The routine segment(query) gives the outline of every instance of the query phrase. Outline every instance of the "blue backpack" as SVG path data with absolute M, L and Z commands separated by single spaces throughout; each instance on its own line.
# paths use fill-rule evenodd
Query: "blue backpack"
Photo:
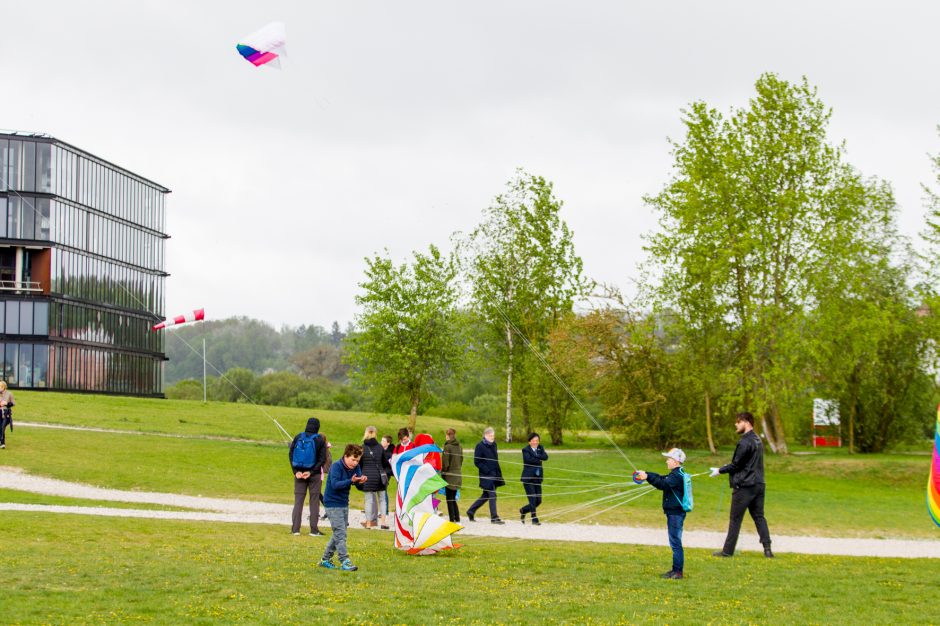
M 316 447 L 315 442 L 319 435 L 318 433 L 310 433 L 304 432 L 299 435 L 294 448 L 291 460 L 292 465 L 296 468 L 307 470 L 312 469 L 315 463 L 316 457 Z
M 673 490 L 673 494 L 680 503 L 681 507 L 685 512 L 689 512 L 693 510 L 693 502 L 692 477 L 683 470 L 680 466 L 679 471 L 683 478 L 683 483 L 684 493 L 682 498 L 680 499 Z

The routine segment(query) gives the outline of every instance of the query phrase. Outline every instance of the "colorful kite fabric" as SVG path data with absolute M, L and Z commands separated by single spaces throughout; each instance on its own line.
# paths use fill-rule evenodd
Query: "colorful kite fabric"
M 239 53 L 248 61 L 257 66 L 265 65 L 280 68 L 280 57 L 286 56 L 286 30 L 284 24 L 280 22 L 272 22 L 255 32 L 242 38 L 236 47 Z
M 936 524 L 940 527 L 940 407 L 939 405 L 935 430 L 934 448 L 930 474 L 928 478 L 927 493 L 927 503 L 928 511 Z
M 443 452 L 437 445 L 422 445 L 393 456 L 391 460 L 392 469 L 398 483 L 396 498 L 396 508 L 395 547 L 416 555 L 431 555 L 443 550 L 461 547 L 452 543 L 452 534 L 464 528 L 459 524 L 453 523 L 435 515 L 430 497 L 447 484 L 429 463 L 424 462 L 426 455 Z
M 189 314 L 170 318 L 153 326 L 151 330 L 156 331 L 162 329 L 168 326 L 186 323 L 196 321 L 200 321 L 204 320 L 204 309 L 198 309 Z

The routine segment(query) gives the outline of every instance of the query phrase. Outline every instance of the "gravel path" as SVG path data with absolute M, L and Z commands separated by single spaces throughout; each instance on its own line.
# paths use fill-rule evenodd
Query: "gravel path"
M 16 468 L 0 467 L 0 488 L 50 495 L 99 500 L 156 504 L 195 509 L 199 511 L 160 511 L 98 507 L 0 503 L 0 511 L 27 511 L 195 521 L 272 524 L 289 528 L 291 505 L 229 499 L 108 489 L 27 474 Z M 548 523 L 535 527 L 511 520 L 502 526 L 491 525 L 485 517 L 475 522 L 465 522 L 465 529 L 459 533 L 467 547 L 495 545 L 529 539 L 576 541 L 663 546 L 668 546 L 665 529 L 581 524 Z M 837 538 L 774 535 L 774 552 L 788 553 L 915 558 L 940 558 L 940 541 Z M 684 547 L 718 549 L 723 542 L 724 534 L 719 532 L 687 530 L 683 534 Z M 739 550 L 762 550 L 756 534 L 744 532 L 739 542 Z M 356 528 L 362 518 L 362 511 L 352 510 L 350 516 L 350 526 Z M 506 539 L 494 542 L 487 538 Z

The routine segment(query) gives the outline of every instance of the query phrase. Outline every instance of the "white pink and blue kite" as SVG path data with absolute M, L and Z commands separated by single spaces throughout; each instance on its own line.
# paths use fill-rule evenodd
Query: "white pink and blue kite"
M 242 38 L 236 47 L 239 53 L 248 61 L 257 66 L 280 67 L 280 57 L 286 56 L 286 30 L 284 24 L 280 22 L 272 22 L 255 32 Z

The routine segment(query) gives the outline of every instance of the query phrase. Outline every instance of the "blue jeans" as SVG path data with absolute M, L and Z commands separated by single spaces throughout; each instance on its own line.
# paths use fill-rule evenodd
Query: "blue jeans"
M 669 544 L 673 553 L 673 562 L 672 571 L 677 572 L 682 572 L 684 565 L 684 554 L 681 540 L 684 521 L 687 513 L 684 512 L 680 514 L 667 514 L 667 528 L 669 540 Z
M 334 553 L 337 553 L 340 561 L 344 561 L 349 558 L 347 547 L 346 539 L 348 523 L 348 507 L 343 508 L 326 508 L 325 511 L 332 529 L 332 535 L 327 545 L 322 559 L 327 560 L 331 559 Z

